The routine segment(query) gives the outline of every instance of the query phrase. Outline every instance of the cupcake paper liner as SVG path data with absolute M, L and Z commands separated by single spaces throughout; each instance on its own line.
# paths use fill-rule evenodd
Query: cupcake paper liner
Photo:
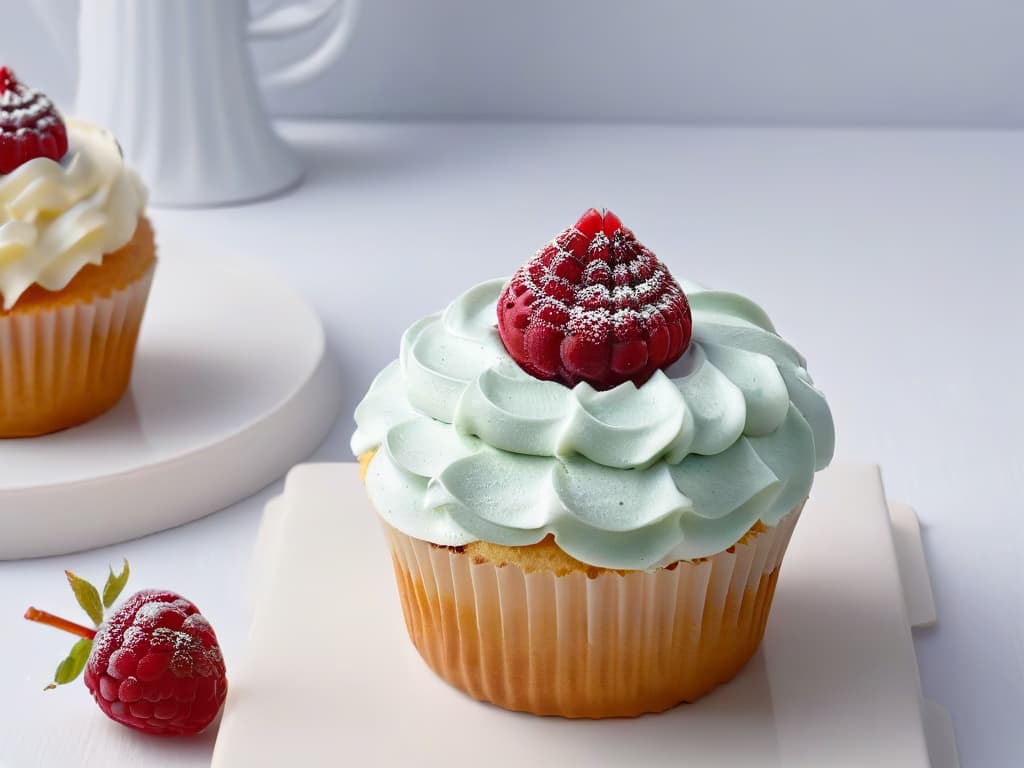
M 598 718 L 658 712 L 684 701 L 693 701 L 736 674 L 756 650 L 762 639 L 783 556 L 803 504 L 799 505 L 775 527 L 749 536 L 728 550 L 698 561 L 683 561 L 652 572 L 603 572 L 593 579 L 579 571 L 561 577 L 549 572 L 525 572 L 516 565 L 496 565 L 467 553 L 409 537 L 385 524 L 409 637 L 429 666 L 443 679 L 473 697 L 509 709 L 557 716 Z
M 0 317 L 0 437 L 22 437 L 49 433 L 87 421 L 112 407 L 123 395 L 130 380 L 135 348 L 154 271 L 155 264 L 140 278 L 107 296 L 97 297 L 87 302 L 75 303 Z

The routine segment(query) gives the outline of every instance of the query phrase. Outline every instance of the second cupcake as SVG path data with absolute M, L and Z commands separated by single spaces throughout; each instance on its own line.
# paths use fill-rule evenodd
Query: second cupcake
M 115 139 L 106 131 L 82 121 L 64 121 L 46 96 L 20 83 L 9 69 L 0 66 L 0 438 L 36 436 L 80 424 L 108 410 L 122 397 L 129 384 L 138 334 L 156 263 L 154 233 L 144 214 L 147 192 L 136 174 L 126 167 Z

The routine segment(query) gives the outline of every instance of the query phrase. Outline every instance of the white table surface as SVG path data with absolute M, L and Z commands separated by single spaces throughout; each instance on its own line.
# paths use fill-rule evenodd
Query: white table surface
M 916 636 L 924 693 L 951 709 L 964 768 L 1015 765 L 1024 753 L 1024 607 L 1018 595 L 1024 576 L 1024 528 L 1019 491 L 1024 466 L 1020 298 L 1024 277 L 1024 133 L 756 129 L 488 124 L 306 124 L 286 125 L 310 169 L 305 184 L 291 195 L 246 207 L 154 213 L 157 229 L 173 229 L 276 266 L 321 312 L 346 379 L 341 412 L 349 414 L 375 372 L 396 354 L 399 335 L 415 318 L 439 308 L 465 286 L 511 271 L 588 206 L 608 206 L 680 276 L 754 296 L 810 361 L 809 370 L 828 395 L 836 416 L 839 458 L 880 462 L 891 497 L 909 501 L 920 512 L 938 607 L 939 625 Z M 211 517 L 172 531 L 101 550 L 51 559 L 0 564 L 0 657 L 6 661 L 0 706 L 0 766 L 208 765 L 211 736 L 188 742 L 130 737 L 99 714 L 80 684 L 43 695 L 42 691 L 73 638 L 20 620 L 28 603 L 74 616 L 76 609 L 61 570 L 66 567 L 97 579 L 124 555 L 133 562 L 134 586 L 170 587 L 194 599 L 218 630 L 230 666 L 246 636 L 248 561 L 262 507 L 276 486 Z M 347 459 L 351 419 L 344 416 L 314 459 Z

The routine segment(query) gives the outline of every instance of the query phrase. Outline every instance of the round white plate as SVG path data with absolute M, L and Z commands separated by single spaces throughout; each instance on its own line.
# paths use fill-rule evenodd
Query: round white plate
M 131 389 L 114 409 L 90 423 L 56 434 L 32 439 L 0 440 L 0 560 L 60 554 L 114 543 L 182 524 L 232 504 L 276 480 L 318 446 L 336 420 L 339 400 L 338 374 L 327 349 L 323 327 L 315 312 L 275 275 L 253 262 L 220 254 L 212 247 L 160 237 L 160 259 L 139 343 Z

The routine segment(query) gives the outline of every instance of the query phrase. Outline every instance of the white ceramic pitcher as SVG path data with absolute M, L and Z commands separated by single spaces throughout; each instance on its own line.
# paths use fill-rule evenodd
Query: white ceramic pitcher
M 304 81 L 322 72 L 338 55 L 349 38 L 358 0 L 290 0 L 255 18 L 251 14 L 248 0 L 80 0 L 77 34 L 78 76 L 76 114 L 112 129 L 129 160 L 149 185 L 153 204 L 168 206 L 208 206 L 250 200 L 270 195 L 296 184 L 303 173 L 298 160 L 273 129 L 266 113 L 248 46 L 250 40 L 287 37 L 319 27 L 331 26 L 320 45 L 304 57 L 265 77 L 264 83 L 284 85 Z M 74 21 L 63 16 L 71 0 L 33 0 L 37 11 L 65 47 L 74 45 Z

